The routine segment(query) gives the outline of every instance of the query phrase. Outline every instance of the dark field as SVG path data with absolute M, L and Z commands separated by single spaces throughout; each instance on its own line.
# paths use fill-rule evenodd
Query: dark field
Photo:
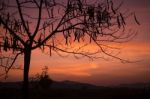
M 110 88 L 106 87 L 108 88 L 91 89 L 59 89 L 50 89 L 44 90 L 30 89 L 30 99 L 150 99 L 150 88 L 144 89 L 146 88 L 141 89 L 125 88 Z M 0 99 L 22 99 L 21 96 L 21 91 L 20 89 L 10 88 L 1 88 L 0 91 Z

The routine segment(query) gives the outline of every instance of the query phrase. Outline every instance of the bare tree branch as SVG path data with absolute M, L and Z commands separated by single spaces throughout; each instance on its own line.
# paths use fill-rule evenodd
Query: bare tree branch
M 19 55 L 23 54 L 21 53 L 22 52 L 18 53 L 13 57 L 11 57 L 7 56 L 9 57 L 1 56 L 0 59 L 0 67 L 4 68 L 5 72 L 6 73 L 0 74 L 0 76 L 2 76 L 6 75 L 6 78 L 8 73 L 11 69 L 13 69 L 24 70 L 19 67 L 18 68 L 14 67 L 14 65 Z M 7 62 L 4 62 L 5 61 Z M 5 63 L 5 64 L 4 65 L 4 63 Z
M 20 17 L 24 28 L 25 28 L 26 33 L 27 33 L 29 38 L 31 38 L 31 34 L 25 23 L 25 20 L 24 20 L 21 8 L 19 1 L 20 0 L 16 0 L 19 12 Z
M 50 56 L 52 55 L 52 51 L 56 52 L 58 55 L 63 56 L 62 53 L 73 54 L 77 58 L 82 57 L 86 57 L 92 60 L 101 58 L 107 60 L 104 56 L 106 56 L 122 61 L 120 62 L 125 62 L 130 63 L 131 61 L 123 59 L 118 56 L 118 51 L 121 49 L 108 45 L 111 43 L 122 43 L 128 41 L 133 38 L 137 34 L 135 32 L 125 33 L 127 25 L 126 19 L 132 16 L 137 24 L 140 24 L 136 17 L 133 13 L 127 14 L 119 10 L 122 4 L 121 2 L 116 8 L 112 0 L 105 0 L 102 2 L 98 1 L 85 2 L 89 0 L 67 0 L 63 1 L 57 0 L 12 0 L 12 4 L 6 0 L 1 0 L 0 3 L 0 54 L 4 52 L 11 52 L 16 56 L 12 57 L 4 57 L 0 56 L 0 67 L 4 68 L 5 73 L 1 75 L 7 75 L 11 69 L 19 69 L 14 67 L 15 62 L 20 54 L 24 55 L 23 79 L 24 77 L 23 87 L 24 99 L 28 99 L 28 81 L 30 64 L 32 52 L 35 49 L 40 48 L 44 52 L 45 47 L 48 47 Z M 92 45 L 96 46 L 96 50 L 92 51 L 88 48 L 86 49 L 87 45 Z M 75 42 L 79 44 L 78 46 L 74 46 Z M 114 50 L 117 53 L 113 54 Z M 4 64 L 3 60 L 5 60 L 5 64 Z

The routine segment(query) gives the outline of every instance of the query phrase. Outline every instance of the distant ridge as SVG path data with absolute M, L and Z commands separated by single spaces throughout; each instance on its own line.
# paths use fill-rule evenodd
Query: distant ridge
M 132 88 L 150 88 L 150 82 L 148 83 L 139 83 L 127 84 L 120 84 L 119 87 L 123 87 Z
M 17 81 L 19 82 L 0 82 L 0 88 L 21 88 L 22 82 L 21 82 Z
M 58 81 L 60 82 L 56 81 L 54 83 L 53 82 L 51 87 L 54 88 L 62 88 L 65 89 L 63 88 L 68 89 L 96 89 L 100 87 L 101 86 L 91 85 L 93 84 L 82 83 L 74 81 L 70 81 L 66 80 L 67 81 Z
M 106 87 L 102 86 L 98 86 L 86 83 L 82 83 L 74 81 L 64 80 L 66 81 L 53 81 L 52 85 L 49 87 L 56 89 L 54 88 L 59 89 L 98 89 L 113 88 L 119 88 L 123 87 L 128 88 L 149 88 L 150 90 L 150 83 L 141 83 L 125 84 L 121 84 L 117 86 L 112 86 Z M 21 88 L 22 86 L 22 82 L 20 81 L 16 82 L 0 82 L 0 88 Z M 32 86 L 31 82 L 30 85 Z
M 90 84 L 77 82 L 73 81 L 65 80 L 67 81 L 53 81 L 52 85 L 49 87 L 53 88 L 66 89 L 96 89 L 100 87 L 95 85 Z M 0 88 L 21 88 L 22 86 L 22 82 L 20 81 L 16 82 L 0 82 Z M 37 83 L 36 82 L 32 83 L 32 84 L 30 83 L 31 87 L 32 85 L 33 84 Z

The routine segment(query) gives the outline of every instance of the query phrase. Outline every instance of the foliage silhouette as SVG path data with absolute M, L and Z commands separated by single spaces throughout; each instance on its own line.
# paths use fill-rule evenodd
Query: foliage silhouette
M 131 13 L 129 15 L 124 13 L 120 11 L 120 5 L 115 7 L 112 0 L 107 0 L 103 2 L 96 0 L 96 2 L 88 2 L 88 0 L 63 0 L 65 1 L 57 0 L 1 0 L 0 3 L 0 61 L 0 65 L 6 72 L 0 76 L 7 75 L 10 69 L 21 69 L 15 66 L 15 62 L 20 55 L 24 55 L 23 78 L 23 89 L 24 99 L 28 99 L 28 93 L 29 71 L 30 67 L 31 55 L 32 51 L 39 48 L 44 52 L 46 47 L 50 50 L 49 51 L 50 57 L 52 54 L 52 52 L 56 52 L 59 56 L 61 53 L 65 53 L 72 54 L 76 57 L 82 56 L 87 57 L 91 59 L 103 58 L 102 54 L 112 57 L 121 61 L 122 62 L 130 62 L 127 60 L 125 60 L 113 54 L 111 50 L 117 49 L 106 44 L 109 43 L 119 43 L 127 41 L 131 38 L 135 36 L 136 33 L 130 33 L 132 32 L 125 33 L 126 19 L 131 15 L 133 15 L 135 19 L 135 22 L 139 23 L 135 15 Z M 97 50 L 93 52 L 86 49 L 87 45 L 92 45 L 97 46 Z M 13 56 L 9 57 L 5 56 L 7 52 L 12 52 Z M 76 43 L 82 44 L 82 46 L 78 46 L 72 45 Z
M 48 67 L 46 66 L 42 69 L 42 73 L 40 74 L 36 74 L 35 77 L 31 77 L 31 83 L 33 88 L 34 85 L 34 88 L 40 88 L 46 90 L 44 89 L 49 89 L 53 81 L 49 76 L 48 73 Z

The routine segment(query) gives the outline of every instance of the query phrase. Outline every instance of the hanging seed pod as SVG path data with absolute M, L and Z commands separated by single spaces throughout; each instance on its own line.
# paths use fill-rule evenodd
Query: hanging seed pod
M 1 65 L 0 63 L 1 67 L 3 63 L 3 59 L 1 59 L 0 61 Z
M 29 28 L 29 22 L 28 21 L 26 22 L 27 26 L 27 30 L 30 31 Z
M 66 45 L 68 45 L 68 39 L 69 37 L 68 32 L 67 30 L 65 34 L 64 37 L 65 35 Z
M 42 48 L 42 52 L 44 52 L 45 48 L 43 44 Z
M 11 20 L 9 19 L 10 17 L 9 13 L 7 14 L 6 25 L 9 26 L 9 22 Z M 8 30 L 6 27 L 6 35 Z
M 93 6 L 89 6 L 88 9 L 87 13 L 88 13 L 89 17 L 90 21 L 91 19 L 94 20 L 94 7 Z
M 76 13 L 74 9 L 75 9 L 73 6 L 72 10 L 72 14 L 70 14 L 70 16 L 71 18 L 77 15 L 76 14 Z
M 42 34 L 41 32 L 39 39 L 38 40 L 38 44 L 41 44 L 42 38 L 41 40 Z
M 1 51 L 1 47 L 2 49 L 1 41 L 0 43 L 0 53 Z
M 51 57 L 52 55 L 52 49 L 50 45 L 49 48 L 50 53 L 49 51 Z
M 10 45 L 12 48 L 13 42 L 13 38 L 11 36 L 10 41 Z
M 65 39 L 66 36 L 65 31 L 63 31 L 63 35 Z M 63 30 L 65 30 L 64 26 L 63 25 Z
M 80 30 L 77 30 L 77 39 L 79 43 L 80 41 L 80 39 L 81 35 Z
M 19 42 L 16 38 L 16 49 L 19 45 Z
M 2 51 L 2 46 L 0 44 L 0 54 Z
M 2 25 L 2 22 L 0 17 L 0 26 Z M 0 16 L 1 17 L 1 16 Z
M 51 18 L 54 18 L 54 10 L 52 6 L 51 11 Z
M 51 19 L 51 15 L 48 8 L 46 7 L 49 19 L 50 17 Z
M 20 26 L 18 20 L 17 23 L 17 32 L 20 31 Z
M 97 33 L 95 32 L 91 33 L 94 34 L 92 36 L 95 41 L 97 38 Z
M 7 46 L 9 49 L 10 45 L 9 47 L 9 41 L 7 36 L 6 39 Z
M 8 12 L 7 17 L 7 21 L 9 21 L 10 15 Z
M 120 20 L 118 15 L 117 18 L 117 23 L 119 28 L 121 28 L 121 25 Z
M 99 25 L 99 27 L 102 22 L 102 8 L 100 4 L 99 3 L 97 9 L 96 14 L 96 18 Z
M 46 28 L 46 22 L 44 22 L 43 25 L 43 32 L 45 32 Z
M 24 34 L 26 31 L 23 25 L 22 24 L 23 32 Z
M 104 14 L 105 9 L 102 13 L 102 23 L 105 19 L 105 12 Z
M 52 22 L 51 27 L 52 25 L 52 31 L 54 31 L 54 26 Z
M 53 6 L 52 5 L 50 2 L 50 1 L 45 0 L 46 5 L 49 7 Z
M 71 2 L 72 1 L 68 0 L 67 6 L 66 13 L 69 13 L 70 12 L 72 8 Z
M 105 20 L 109 28 L 110 24 L 110 17 L 108 12 L 107 11 Z
M 18 24 L 16 19 L 14 25 L 14 29 L 17 33 L 18 29 Z
M 106 8 L 105 8 L 103 12 L 102 13 L 102 20 L 105 22 L 109 21 L 108 20 L 108 15 L 109 15 Z
M 0 7 L 0 11 L 3 10 L 3 7 L 1 3 Z
M 44 0 L 44 3 L 47 8 L 48 4 L 47 0 Z
M 97 27 L 96 29 L 96 33 L 99 34 L 100 34 L 100 33 Z
M 43 37 L 45 40 L 45 35 L 46 31 L 45 33 L 46 29 L 46 23 L 44 23 L 43 26 Z
M 77 31 L 75 31 L 74 34 L 74 41 L 76 41 L 77 37 Z
M 97 17 L 97 21 L 99 25 L 100 26 L 102 22 L 102 18 L 101 11 L 99 9 L 97 12 L 96 19 Z
M 5 37 L 3 49 L 5 51 L 7 51 L 8 46 L 7 45 L 7 41 Z
M 80 30 L 77 29 L 74 34 L 74 41 L 78 40 L 79 43 L 80 41 Z
M 55 38 L 53 36 L 52 41 L 52 45 L 54 50 L 55 43 L 54 40 Z
M 67 36 L 70 37 L 71 37 L 71 34 L 69 29 L 67 32 Z
M 80 40 L 82 36 L 81 37 L 81 33 L 79 33 L 78 37 L 78 41 L 80 44 Z M 79 32 L 80 32 L 80 31 L 79 30 Z
M 81 0 L 78 0 L 78 3 L 77 4 L 80 12 L 82 13 L 83 11 L 82 12 L 83 6 Z
M 92 41 L 92 32 L 90 35 L 90 44 Z
M 107 9 L 109 10 L 110 5 L 109 0 L 105 1 L 107 2 Z
M 68 45 L 68 36 L 65 37 L 66 43 L 64 44 Z
M 19 30 L 21 34 L 22 32 L 21 23 L 20 25 L 19 23 Z
M 53 1 L 53 5 L 55 6 L 56 5 L 56 1 L 54 0 Z
M 45 48 L 44 44 L 46 43 L 42 44 L 40 47 L 40 48 L 42 51 L 43 53 L 45 49 Z M 40 41 L 40 43 L 41 43 L 41 42 Z
M 100 28 L 101 34 L 100 32 L 101 36 L 102 38 L 104 34 L 104 33 L 102 28 Z
M 135 12 L 134 15 L 134 19 L 137 24 L 140 25 L 140 24 L 136 17 Z
M 84 11 L 84 21 L 85 25 L 87 20 L 86 19 L 86 13 Z
M 114 2 L 110 1 L 111 5 L 111 9 L 114 14 L 116 14 L 116 11 L 114 9 L 113 3 Z
M 122 14 L 120 12 L 121 21 L 122 19 L 122 24 L 125 25 L 126 24 L 124 18 Z
M 6 37 L 7 41 L 7 45 L 8 49 L 10 49 L 10 45 L 8 37 L 7 39 Z
M 17 40 L 14 36 L 13 41 L 12 48 L 15 49 L 17 48 Z
M 82 30 L 83 36 L 85 36 L 86 30 L 84 26 Z

